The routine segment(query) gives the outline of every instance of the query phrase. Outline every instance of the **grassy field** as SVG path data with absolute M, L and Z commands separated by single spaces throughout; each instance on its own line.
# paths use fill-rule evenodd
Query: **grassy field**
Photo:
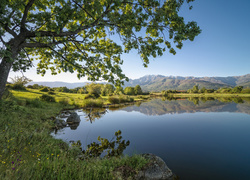
M 115 179 L 118 177 L 114 177 L 114 172 L 116 168 L 126 166 L 132 168 L 131 176 L 142 168 L 147 162 L 143 157 L 136 155 L 129 157 L 125 156 L 118 158 L 101 159 L 95 158 L 84 160 L 80 160 L 77 157 L 81 152 L 79 148 L 73 147 L 73 148 L 61 140 L 55 139 L 50 136 L 51 129 L 55 126 L 54 124 L 55 118 L 61 110 L 72 108 L 79 105 L 85 101 L 84 95 L 64 93 L 57 93 L 51 96 L 55 97 L 55 102 L 47 102 L 39 99 L 44 93 L 37 90 L 28 90 L 26 91 L 11 91 L 13 95 L 4 100 L 0 101 L 0 179 L 6 180 L 13 179 Z M 101 100 L 105 103 L 107 103 L 107 97 Z

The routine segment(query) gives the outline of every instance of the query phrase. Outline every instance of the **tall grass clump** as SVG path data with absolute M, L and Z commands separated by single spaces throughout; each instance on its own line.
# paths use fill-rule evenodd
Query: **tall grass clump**
M 87 107 L 103 107 L 104 102 L 103 101 L 102 99 L 85 99 L 87 100 L 83 100 L 82 103 L 78 104 L 81 105 L 79 106 L 84 108 Z
M 118 97 L 120 98 L 119 99 L 120 103 L 124 103 L 128 102 L 131 103 L 129 102 L 134 102 L 134 98 L 128 96 L 122 95 Z
M 117 96 L 110 96 L 109 95 L 108 100 L 111 104 L 119 104 L 120 102 L 119 97 Z
M 35 99 L 26 99 L 26 105 L 29 106 L 37 108 L 42 108 L 46 105 L 37 98 Z
M 112 104 L 114 104 L 127 103 L 134 102 L 134 99 L 131 97 L 123 95 L 119 95 L 121 96 L 110 96 L 108 97 L 108 101 Z

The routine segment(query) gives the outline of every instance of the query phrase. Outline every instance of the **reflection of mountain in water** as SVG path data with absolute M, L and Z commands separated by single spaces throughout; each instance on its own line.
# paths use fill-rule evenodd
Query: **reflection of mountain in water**
M 243 113 L 250 114 L 250 103 L 248 102 L 237 104 L 233 102 L 221 102 L 217 100 L 211 101 L 207 101 L 205 102 L 199 101 L 199 103 L 195 105 L 192 101 L 186 100 L 163 101 L 160 99 L 154 99 L 151 101 L 142 103 L 140 106 L 133 106 L 122 108 L 122 110 L 129 112 L 135 111 L 140 112 L 147 115 L 156 115 L 173 114 L 184 113 L 205 112 L 239 112 Z

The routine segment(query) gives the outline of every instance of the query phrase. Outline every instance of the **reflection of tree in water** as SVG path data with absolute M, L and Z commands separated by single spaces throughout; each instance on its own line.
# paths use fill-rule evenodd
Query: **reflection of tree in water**
M 99 119 L 107 113 L 109 111 L 106 109 L 95 108 L 93 109 L 92 107 L 91 109 L 87 109 L 85 110 L 86 116 L 84 117 L 88 120 L 86 121 L 90 121 L 90 123 L 91 123 L 96 120 Z

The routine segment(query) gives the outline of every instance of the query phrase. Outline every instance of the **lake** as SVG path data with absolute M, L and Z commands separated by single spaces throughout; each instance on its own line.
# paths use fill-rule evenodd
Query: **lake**
M 192 98 L 194 99 L 186 99 L 174 100 L 156 99 L 146 102 L 129 105 L 118 108 L 109 108 L 105 114 L 97 115 L 90 120 L 87 115 L 90 110 L 79 110 L 75 111 L 81 116 L 81 122 L 77 128 L 73 128 L 67 127 L 54 134 L 55 138 L 59 138 L 68 142 L 72 140 L 76 141 L 80 140 L 84 148 L 88 144 L 97 140 L 98 135 L 111 140 L 117 130 L 121 130 L 123 139 L 130 141 L 130 146 L 123 152 L 130 155 L 136 153 L 151 153 L 155 154 L 163 159 L 171 170 L 182 179 L 217 180 L 215 179 L 250 180 L 250 101 L 246 99 L 223 99 L 217 100 Z

